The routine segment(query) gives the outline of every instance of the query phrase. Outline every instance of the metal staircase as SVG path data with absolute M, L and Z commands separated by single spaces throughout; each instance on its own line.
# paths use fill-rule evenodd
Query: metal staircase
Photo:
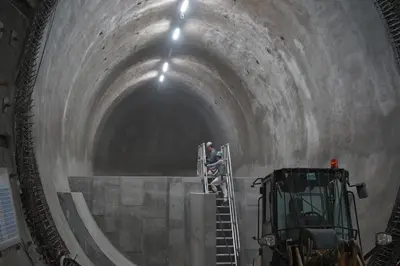
M 232 176 L 232 170 L 229 144 L 221 146 L 221 150 L 223 153 L 223 158 L 226 164 L 227 172 L 226 181 L 227 179 L 228 202 L 224 203 L 223 198 L 217 197 L 216 204 L 216 252 L 216 259 L 217 265 L 239 265 L 240 243 L 239 238 L 238 219 L 236 209 L 234 190 L 234 182 Z M 205 193 L 213 193 L 210 184 L 214 178 L 208 174 L 205 166 L 206 158 L 206 152 L 205 143 L 198 146 L 198 161 L 197 174 L 202 180 Z

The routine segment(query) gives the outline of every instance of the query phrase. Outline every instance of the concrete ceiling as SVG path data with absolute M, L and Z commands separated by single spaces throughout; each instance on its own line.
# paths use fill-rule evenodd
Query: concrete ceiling
M 350 171 L 352 182 L 366 181 L 369 187 L 370 197 L 358 204 L 365 248 L 372 248 L 373 234 L 384 229 L 400 182 L 396 170 L 400 165 L 400 113 L 399 78 L 393 55 L 384 26 L 371 0 L 336 0 L 332 1 L 284 0 L 192 0 L 187 15 L 179 22 L 179 0 L 141 0 L 87 1 L 71 0 L 59 2 L 35 90 L 35 128 L 38 164 L 48 197 L 55 196 L 55 191 L 69 190 L 67 176 L 122 173 L 126 174 L 145 173 L 174 174 L 195 173 L 195 144 L 203 141 L 230 142 L 236 176 L 254 176 L 263 175 L 275 168 L 297 166 L 326 167 L 333 156 Z M 162 65 L 172 47 L 170 68 L 161 87 L 157 79 Z M 177 23 L 182 23 L 181 39 L 171 42 L 171 32 Z M 60 211 L 59 203 L 48 201 L 53 211 Z M 129 168 L 133 160 L 140 170 Z M 62 218 L 55 218 L 58 225 L 62 225 Z

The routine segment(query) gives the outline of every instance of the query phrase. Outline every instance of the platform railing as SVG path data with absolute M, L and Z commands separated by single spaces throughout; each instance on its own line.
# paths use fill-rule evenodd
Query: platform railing
M 228 197 L 232 227 L 232 232 L 234 249 L 235 253 L 235 265 L 238 265 L 238 261 L 240 252 L 240 244 L 239 229 L 237 209 L 235 197 L 234 181 L 233 177 L 231 160 L 231 156 L 229 144 L 224 144 L 226 145 L 221 146 L 221 150 L 223 153 L 223 158 L 226 164 L 227 189 L 228 193 Z
M 197 164 L 197 176 L 200 177 L 203 183 L 205 193 L 209 193 L 208 184 L 208 175 L 206 165 L 205 167 L 206 161 L 206 148 L 204 143 L 203 143 L 199 145 L 198 145 Z

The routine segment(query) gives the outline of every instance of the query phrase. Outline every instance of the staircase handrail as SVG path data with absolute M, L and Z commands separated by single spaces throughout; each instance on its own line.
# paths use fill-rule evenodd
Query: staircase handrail
M 208 186 L 208 172 L 205 165 L 206 163 L 206 152 L 205 143 L 201 143 L 203 144 L 198 145 L 198 150 L 197 172 L 197 176 L 201 177 L 203 181 L 204 191 L 204 193 L 209 193 Z
M 223 152 L 225 163 L 226 161 L 226 169 L 227 185 L 228 197 L 230 212 L 232 227 L 232 232 L 235 255 L 235 261 L 237 264 L 240 252 L 240 246 L 238 220 L 237 210 L 235 198 L 234 182 L 232 174 L 232 170 L 230 150 L 229 144 L 224 144 L 221 148 Z

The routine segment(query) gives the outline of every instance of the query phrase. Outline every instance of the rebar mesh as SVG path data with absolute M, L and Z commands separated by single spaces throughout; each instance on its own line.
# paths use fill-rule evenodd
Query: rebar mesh
M 393 46 L 393 48 L 398 66 L 400 69 L 400 0 L 374 0 L 376 7 L 380 13 L 382 18 L 385 20 L 386 26 L 387 31 L 391 42 Z
M 32 132 L 32 114 L 33 100 L 32 95 L 35 81 L 36 73 L 38 69 L 37 62 L 40 45 L 45 29 L 53 10 L 58 0 L 43 0 L 39 4 L 33 17 L 29 28 L 27 37 L 21 59 L 19 71 L 16 81 L 15 88 L 15 111 L 14 115 L 15 129 L 15 159 L 21 192 L 21 199 L 25 214 L 25 218 L 38 251 L 42 256 L 46 264 L 53 265 L 60 265 L 60 258 L 69 254 L 68 250 L 57 230 L 45 197 L 39 173 L 34 150 L 34 142 Z

